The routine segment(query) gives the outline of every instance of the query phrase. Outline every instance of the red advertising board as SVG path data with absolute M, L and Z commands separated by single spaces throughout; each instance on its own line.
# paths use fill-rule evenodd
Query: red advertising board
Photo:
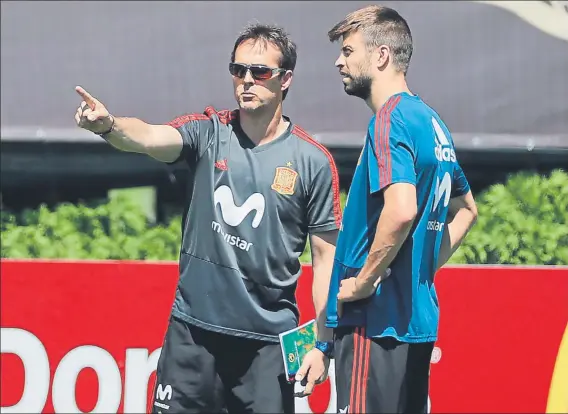
M 154 383 L 154 373 L 172 302 L 177 278 L 177 266 L 171 263 L 115 262 L 12 261 L 4 259 L 1 263 L 1 386 L 0 404 L 3 412 L 143 412 Z M 430 400 L 432 412 L 568 412 L 568 268 L 470 267 L 455 267 L 441 270 L 436 281 L 441 307 L 440 336 L 432 359 Z M 297 400 L 296 412 L 335 412 L 333 384 L 327 381 L 307 400 Z M 304 322 L 314 316 L 311 301 L 311 268 L 305 267 L 299 285 L 298 299 Z

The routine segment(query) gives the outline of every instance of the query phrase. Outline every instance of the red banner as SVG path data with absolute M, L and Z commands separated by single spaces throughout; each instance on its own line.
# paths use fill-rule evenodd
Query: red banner
M 154 382 L 155 370 L 176 286 L 177 266 L 171 263 L 117 262 L 7 261 L 1 261 L 1 388 L 0 403 L 3 412 L 144 412 Z M 438 274 L 436 282 L 441 306 L 440 338 L 431 359 L 431 412 L 568 412 L 568 309 L 568 268 L 457 267 L 444 269 Z M 336 412 L 332 383 L 328 380 L 307 400 L 297 400 L 297 412 Z M 311 267 L 305 267 L 299 285 L 298 299 L 303 322 L 313 317 L 311 298 Z

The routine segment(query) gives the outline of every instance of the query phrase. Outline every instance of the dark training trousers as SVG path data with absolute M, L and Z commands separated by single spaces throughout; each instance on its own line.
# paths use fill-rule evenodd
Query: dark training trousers
M 391 337 L 377 338 L 366 338 L 365 328 L 354 327 L 336 329 L 335 350 L 335 365 L 338 413 L 403 413 L 414 414 L 427 412 L 430 359 L 434 346 L 434 342 L 420 343 L 402 343 Z
M 156 386 L 154 391 L 151 409 L 153 413 L 287 413 L 294 414 L 294 385 L 286 381 L 281 349 L 279 344 L 249 339 L 207 331 L 172 317 L 168 329 L 158 364 Z

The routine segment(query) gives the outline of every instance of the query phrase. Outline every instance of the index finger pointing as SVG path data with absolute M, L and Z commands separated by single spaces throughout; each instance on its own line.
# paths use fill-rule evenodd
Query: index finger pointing
M 75 90 L 83 99 L 92 110 L 96 109 L 95 108 L 96 103 L 96 99 L 91 95 L 83 88 L 80 86 L 76 86 Z

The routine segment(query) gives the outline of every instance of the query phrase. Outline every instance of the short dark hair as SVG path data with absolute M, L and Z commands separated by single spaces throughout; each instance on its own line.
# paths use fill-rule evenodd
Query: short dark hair
M 279 67 L 288 70 L 293 71 L 295 68 L 297 57 L 296 44 L 290 38 L 283 28 L 274 25 L 260 24 L 248 24 L 236 39 L 233 50 L 231 54 L 231 62 L 235 62 L 235 54 L 238 47 L 244 42 L 248 40 L 253 40 L 256 42 L 262 42 L 265 46 L 268 41 L 277 47 L 281 53 L 281 57 L 279 63 Z M 283 100 L 287 96 L 288 88 L 283 93 Z
M 381 45 L 385 45 L 389 46 L 393 55 L 393 63 L 396 69 L 406 75 L 413 51 L 412 38 L 410 29 L 405 19 L 395 10 L 387 7 L 375 5 L 371 5 L 353 12 L 347 15 L 344 20 L 335 25 L 328 33 L 329 40 L 333 42 L 354 32 L 361 31 L 363 34 L 368 48 L 375 48 Z

